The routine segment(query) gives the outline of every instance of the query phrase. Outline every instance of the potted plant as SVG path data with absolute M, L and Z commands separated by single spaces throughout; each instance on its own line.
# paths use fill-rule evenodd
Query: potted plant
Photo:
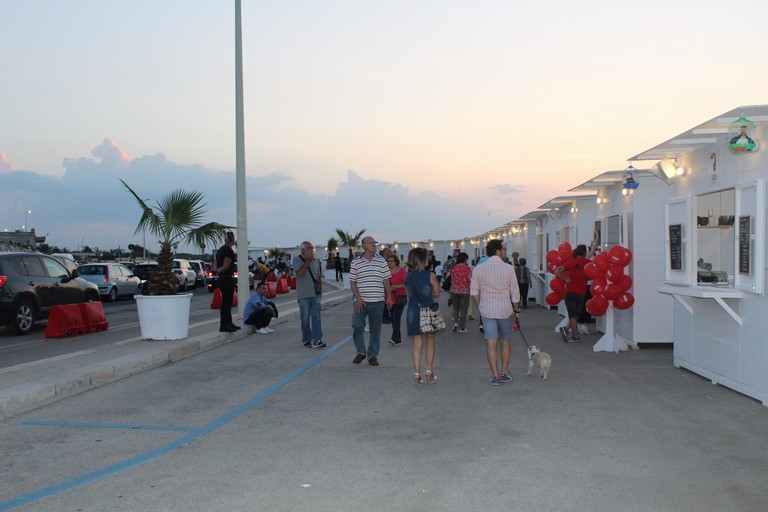
M 192 294 L 177 295 L 178 279 L 171 269 L 172 261 L 172 248 L 174 244 L 181 243 L 194 244 L 195 246 L 214 245 L 223 240 L 226 233 L 231 227 L 214 222 L 201 224 L 205 213 L 202 193 L 195 191 L 176 190 L 159 200 L 154 207 L 149 206 L 122 178 L 121 182 L 132 195 L 143 212 L 134 234 L 141 233 L 145 230 L 160 239 L 160 249 L 157 260 L 158 265 L 156 270 L 150 274 L 146 295 L 136 295 L 136 300 L 143 339 L 161 340 L 182 339 L 188 336 L 189 314 Z

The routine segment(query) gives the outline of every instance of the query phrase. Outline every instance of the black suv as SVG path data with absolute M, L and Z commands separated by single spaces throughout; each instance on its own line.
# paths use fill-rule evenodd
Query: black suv
M 133 274 L 141 279 L 141 286 L 143 294 L 147 294 L 148 290 L 148 283 L 151 273 L 157 269 L 158 265 L 156 262 L 146 262 L 134 265 L 132 270 Z
M 34 322 L 48 317 L 51 306 L 100 300 L 98 286 L 80 278 L 77 270 L 68 270 L 59 259 L 38 253 L 13 253 L 0 253 L 0 324 L 5 324 L 17 334 L 28 334 L 31 330 Z

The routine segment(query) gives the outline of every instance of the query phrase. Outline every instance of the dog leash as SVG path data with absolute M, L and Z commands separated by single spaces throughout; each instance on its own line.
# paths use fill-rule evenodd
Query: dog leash
M 517 329 L 520 333 L 523 340 L 527 347 L 530 348 L 530 346 L 527 340 L 520 327 L 520 323 L 519 320 L 515 320 L 514 324 L 513 325 L 513 329 Z

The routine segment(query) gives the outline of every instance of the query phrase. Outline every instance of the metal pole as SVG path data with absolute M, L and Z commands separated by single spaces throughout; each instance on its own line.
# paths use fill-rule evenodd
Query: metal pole
M 246 190 L 245 173 L 245 146 L 244 123 L 243 78 L 242 43 L 241 0 L 235 0 L 235 75 L 236 97 L 236 196 L 237 232 L 238 286 L 238 310 L 241 316 L 250 294 L 248 283 L 248 244 Z

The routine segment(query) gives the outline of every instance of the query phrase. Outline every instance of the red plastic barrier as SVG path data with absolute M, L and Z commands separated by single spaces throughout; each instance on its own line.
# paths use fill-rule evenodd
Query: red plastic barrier
M 268 298 L 275 298 L 276 296 L 276 287 L 274 282 L 269 282 L 269 281 L 266 283 L 267 287 L 267 291 L 265 297 Z
M 278 281 L 276 287 L 276 293 L 279 294 L 284 294 L 289 293 L 289 288 L 287 280 L 283 278 Z
M 85 326 L 86 332 L 95 332 L 108 330 L 108 323 L 106 319 L 102 303 L 99 301 L 93 301 L 79 304 L 80 312 Z
M 291 276 L 290 279 L 290 288 L 293 290 L 295 290 L 297 286 L 297 280 L 296 276 Z
M 269 272 L 269 273 L 267 276 L 267 277 L 266 281 L 271 282 L 276 282 L 277 280 L 277 278 L 274 272 Z
M 83 334 L 87 331 L 83 320 L 79 304 L 69 304 L 63 305 L 52 306 L 50 310 L 48 322 L 44 334 L 46 338 L 59 338 Z

